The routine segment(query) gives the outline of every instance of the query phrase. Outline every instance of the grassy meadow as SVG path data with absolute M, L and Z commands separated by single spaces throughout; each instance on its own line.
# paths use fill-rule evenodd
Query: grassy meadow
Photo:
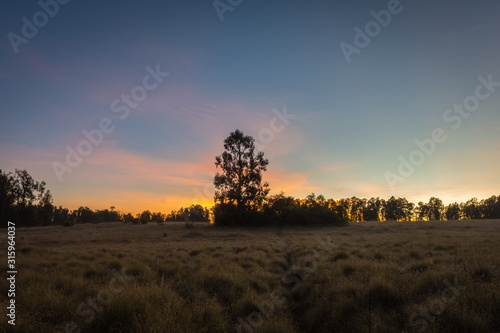
M 16 326 L 7 325 L 6 314 L 8 282 L 5 278 L 0 281 L 2 307 L 0 332 L 147 332 L 486 332 L 500 332 L 500 220 L 482 220 L 477 221 L 401 222 L 365 222 L 341 227 L 291 228 L 219 228 L 196 222 L 194 228 L 186 229 L 182 223 L 135 225 L 119 223 L 86 224 L 69 227 L 37 227 L 17 229 L 16 240 L 18 274 L 16 284 Z M 1 270 L 7 272 L 6 260 L 1 260 Z

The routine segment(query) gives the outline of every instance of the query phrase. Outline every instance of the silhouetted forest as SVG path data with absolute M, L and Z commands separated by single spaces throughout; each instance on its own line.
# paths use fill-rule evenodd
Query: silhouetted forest
M 295 198 L 282 194 L 270 196 L 259 209 L 246 211 L 238 217 L 235 206 L 225 207 L 219 220 L 215 220 L 215 224 L 228 225 L 248 224 L 253 225 L 316 225 L 339 224 L 349 221 L 355 222 L 368 221 L 411 221 L 492 219 L 500 219 L 500 196 L 492 196 L 487 199 L 480 200 L 473 198 L 465 202 L 448 204 L 446 207 L 439 198 L 431 197 L 427 203 L 421 202 L 415 204 L 404 198 L 394 196 L 387 200 L 379 198 L 372 198 L 368 199 L 355 197 L 336 200 L 325 198 L 321 195 L 316 196 L 312 194 L 303 199 Z
M 2 227 L 6 227 L 7 221 L 14 221 L 19 226 L 73 225 L 77 223 L 124 222 L 130 223 L 208 221 L 214 219 L 215 225 L 304 225 L 339 224 L 347 222 L 375 221 L 456 220 L 485 219 L 500 219 L 500 195 L 481 200 L 473 198 L 465 202 L 444 205 L 440 199 L 431 197 L 427 203 L 421 202 L 414 204 L 405 198 L 393 197 L 387 200 L 376 198 L 365 199 L 355 197 L 337 200 L 327 199 L 321 195 L 312 194 L 303 199 L 287 196 L 283 193 L 263 197 L 259 204 L 238 211 L 237 206 L 229 202 L 219 203 L 211 209 L 196 205 L 172 211 L 168 214 L 146 210 L 139 214 L 121 213 L 114 208 L 95 210 L 83 206 L 73 210 L 53 205 L 53 199 L 44 181 L 35 181 L 26 170 L 17 170 L 7 173 L 0 171 L 0 219 Z
M 26 170 L 20 170 L 16 169 L 15 172 L 0 172 L 0 218 L 1 226 L 6 227 L 8 221 L 13 221 L 18 226 L 38 226 L 61 225 L 71 226 L 76 223 L 125 222 L 136 223 L 186 221 L 209 222 L 209 209 L 200 205 L 195 205 L 177 210 L 173 210 L 168 214 L 146 210 L 139 214 L 123 213 L 116 210 L 113 206 L 109 209 L 95 210 L 82 206 L 74 210 L 70 210 L 61 206 L 55 206 L 50 191 L 46 189 L 46 182 L 34 180 Z
M 365 221 L 378 221 L 393 220 L 397 221 L 426 220 L 448 220 L 494 218 L 500 218 L 500 196 L 493 196 L 488 199 L 479 201 L 475 197 L 464 203 L 454 203 L 445 207 L 442 200 L 434 197 L 430 198 L 428 203 L 420 202 L 416 205 L 405 198 L 395 198 L 394 196 L 387 200 L 378 198 L 364 199 L 353 197 L 349 199 L 334 200 L 312 194 L 303 199 L 298 199 L 288 196 L 283 193 L 268 197 L 269 190 L 269 184 L 261 180 L 269 162 L 264 156 L 264 152 L 255 152 L 255 141 L 253 137 L 244 135 L 242 131 L 237 129 L 224 140 L 224 152 L 215 158 L 215 164 L 221 171 L 216 174 L 214 178 L 215 193 L 214 220 L 215 225 L 252 225 L 256 226 L 267 225 L 300 225 L 341 224 L 350 221 L 356 222 Z

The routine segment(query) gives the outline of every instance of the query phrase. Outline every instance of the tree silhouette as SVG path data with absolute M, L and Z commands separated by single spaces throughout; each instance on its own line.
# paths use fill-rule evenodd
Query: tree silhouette
M 373 198 L 373 197 L 368 200 L 365 203 L 363 214 L 363 219 L 367 221 L 380 221 L 380 215 L 379 215 L 383 205 L 383 202 L 379 199 L 381 198 Z
M 0 170 L 0 222 L 2 227 L 6 225 L 7 220 L 12 217 L 12 213 L 14 204 L 16 199 L 15 197 L 14 188 L 15 184 L 14 177 L 12 173 L 5 173 Z
M 35 181 L 29 173 L 25 170 L 15 169 L 15 172 L 4 173 L 0 169 L 0 222 L 3 227 L 7 224 L 7 220 L 11 219 L 19 221 L 19 226 L 27 226 L 41 224 L 50 224 L 52 216 L 48 209 L 51 204 L 51 194 L 46 195 L 42 203 L 46 209 L 45 213 L 50 213 L 43 216 L 39 216 L 37 201 L 41 201 L 44 195 L 46 183 L 43 181 Z
M 477 219 L 481 218 L 480 205 L 477 198 L 476 197 L 469 199 L 463 206 L 462 211 L 463 209 L 463 214 L 466 219 Z
M 445 211 L 445 215 L 447 220 L 459 220 L 461 216 L 460 206 L 457 202 L 450 204 L 446 207 Z
M 383 203 L 383 207 L 382 209 L 384 218 L 388 220 L 402 221 L 403 220 L 410 220 L 413 214 L 414 204 L 409 202 L 406 198 L 396 198 L 393 196 Z
M 444 206 L 442 200 L 435 197 L 431 197 L 427 205 L 428 207 L 428 219 L 431 220 L 441 220 L 442 218 L 442 213 L 444 210 Z
M 429 208 L 427 204 L 421 201 L 417 203 L 419 204 L 418 205 L 416 209 L 417 211 L 417 216 L 419 220 L 423 220 L 429 216 Z
M 214 223 L 217 225 L 262 225 L 266 224 L 265 217 L 262 212 L 262 205 L 269 192 L 268 183 L 262 183 L 262 174 L 266 169 L 269 162 L 264 157 L 264 152 L 255 152 L 254 138 L 250 136 L 246 136 L 238 129 L 231 133 L 224 141 L 224 147 L 225 151 L 220 156 L 216 156 L 216 160 L 215 164 L 217 168 L 221 167 L 221 173 L 217 172 L 214 178 L 215 192 L 214 200 L 215 204 L 213 209 L 214 217 Z
M 255 152 L 254 138 L 250 136 L 246 136 L 238 129 L 231 133 L 224 141 L 224 151 L 221 156 L 216 156 L 215 166 L 222 168 L 222 173 L 216 173 L 214 180 L 214 184 L 216 189 L 215 196 L 215 200 L 216 204 L 227 204 L 236 205 L 238 211 L 259 207 L 269 192 L 268 183 L 262 183 L 262 174 L 266 169 L 269 162 L 264 156 L 263 152 Z
M 351 206 L 350 213 L 351 220 L 355 222 L 359 222 L 363 220 L 364 218 L 363 213 L 364 207 L 366 203 L 366 199 L 361 199 L 354 196 L 350 199 Z
M 485 199 L 481 200 L 480 205 L 481 209 L 480 209 L 482 213 L 481 214 L 483 218 L 499 218 L 500 216 L 500 196 L 494 196 L 493 194 L 493 196 L 487 199 Z

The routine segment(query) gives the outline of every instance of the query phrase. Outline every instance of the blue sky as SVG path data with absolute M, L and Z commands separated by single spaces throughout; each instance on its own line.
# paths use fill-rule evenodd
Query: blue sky
M 210 184 L 214 174 L 214 157 L 222 152 L 222 140 L 237 128 L 258 139 L 280 111 L 296 116 L 280 126 L 263 150 L 271 162 L 266 177 L 274 194 L 282 191 L 300 198 L 312 192 L 334 198 L 402 195 L 415 202 L 437 196 L 448 202 L 498 195 L 500 151 L 500 87 L 495 89 L 456 130 L 442 118 L 446 111 L 475 93 L 480 77 L 500 83 L 500 47 L 498 43 L 500 4 L 492 0 L 466 1 L 276 1 L 244 1 L 219 17 L 212 1 L 73 1 L 58 3 L 58 11 L 39 26 L 37 34 L 14 48 L 9 38 L 10 33 L 23 37 L 23 16 L 30 22 L 43 19 L 42 8 L 35 0 L 2 4 L 0 25 L 3 35 L 0 77 L 2 102 L 0 135 L 0 170 L 27 169 L 35 178 L 46 180 L 56 203 L 73 208 L 83 204 L 96 209 L 114 205 L 122 211 L 168 210 L 197 201 L 205 203 L 212 201 Z M 113 129 L 70 171 L 57 175 L 53 164 L 66 165 L 67 146 L 74 149 L 86 138 L 81 131 L 98 129 L 101 119 L 110 119 Z M 123 120 L 111 109 L 112 101 L 143 85 L 144 76 L 157 67 L 168 74 Z M 394 7 L 400 11 L 372 37 L 370 43 L 347 61 L 339 45 L 343 42 L 355 46 L 355 26 L 363 30 L 374 18 L 371 13 Z M 413 141 L 428 139 L 435 128 L 442 128 L 448 137 L 408 175 L 399 174 L 400 156 L 406 160 L 418 148 Z M 400 177 L 396 183 L 387 180 L 387 173 Z M 54 1 L 40 1 L 54 11 Z

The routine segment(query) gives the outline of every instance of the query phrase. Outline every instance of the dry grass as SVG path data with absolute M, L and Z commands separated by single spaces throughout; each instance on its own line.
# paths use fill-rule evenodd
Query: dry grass
M 64 332 L 67 325 L 81 328 L 83 332 L 235 332 L 240 328 L 242 332 L 397 332 L 500 332 L 500 266 L 500 221 L 456 221 L 452 222 L 395 222 L 351 224 L 347 227 L 228 229 L 199 224 L 187 230 L 182 223 L 139 225 L 116 224 L 82 225 L 63 227 L 21 228 L 17 230 L 17 317 L 15 331 L 6 322 L 7 280 L 1 280 L 2 305 L 0 331 L 11 332 Z M 2 260 L 0 268 L 7 272 L 6 260 Z

